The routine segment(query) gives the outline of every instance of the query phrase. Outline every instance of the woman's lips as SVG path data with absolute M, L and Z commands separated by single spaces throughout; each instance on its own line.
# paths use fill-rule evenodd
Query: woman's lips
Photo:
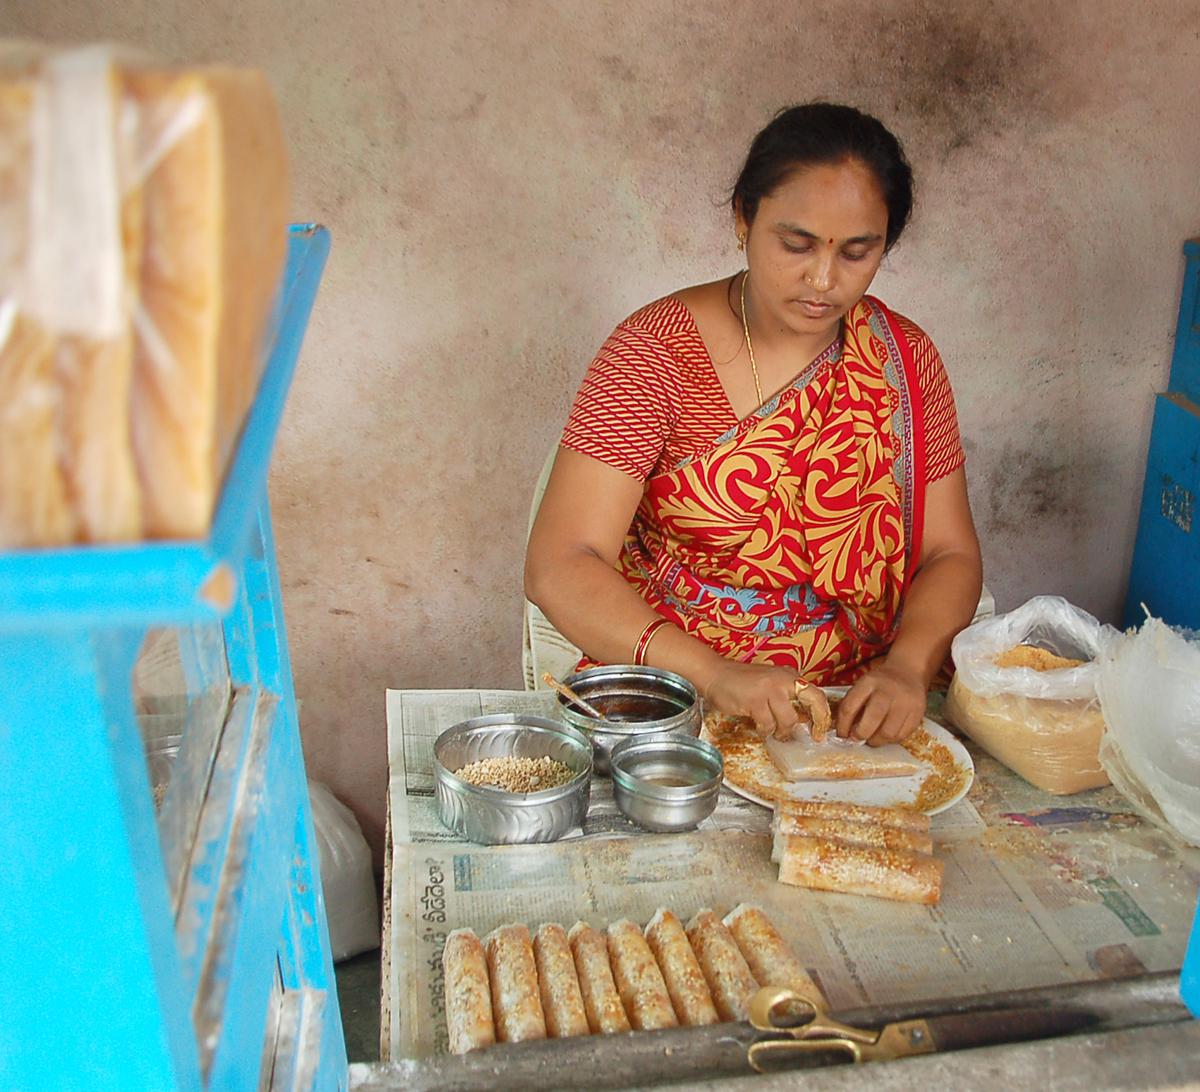
M 801 299 L 795 301 L 801 310 L 809 317 L 816 318 L 820 318 L 825 316 L 835 309 L 834 304 L 826 301 L 809 300 Z

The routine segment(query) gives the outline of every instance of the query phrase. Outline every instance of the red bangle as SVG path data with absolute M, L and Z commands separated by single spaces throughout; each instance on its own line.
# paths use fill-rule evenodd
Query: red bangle
M 650 641 L 660 628 L 670 624 L 669 620 L 661 617 L 650 622 L 643 630 L 634 647 L 633 664 L 640 666 L 644 664 L 644 658 Z

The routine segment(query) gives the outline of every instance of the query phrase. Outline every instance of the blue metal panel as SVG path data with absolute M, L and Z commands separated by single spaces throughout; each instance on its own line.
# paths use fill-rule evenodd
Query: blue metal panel
M 1186 263 L 1169 384 L 1169 391 L 1182 394 L 1195 404 L 1200 404 L 1200 238 L 1186 242 L 1184 248 Z
M 1139 625 L 1145 616 L 1142 604 L 1154 615 L 1173 625 L 1200 629 L 1200 509 L 1196 508 L 1200 491 L 1200 408 L 1176 393 L 1157 396 L 1136 541 L 1124 617 L 1125 626 Z

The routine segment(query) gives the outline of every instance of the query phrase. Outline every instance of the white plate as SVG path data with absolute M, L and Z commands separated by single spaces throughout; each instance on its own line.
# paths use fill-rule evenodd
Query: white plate
M 907 775 L 903 778 L 878 778 L 842 781 L 782 781 L 778 769 L 768 756 L 766 746 L 757 744 L 752 755 L 743 755 L 742 763 L 746 770 L 745 781 L 777 781 L 780 795 L 795 800 L 835 800 L 847 804 L 870 804 L 883 809 L 916 804 L 922 787 L 933 768 L 926 765 L 928 772 Z M 962 775 L 961 782 L 952 795 L 923 810 L 930 816 L 952 807 L 966 795 L 974 779 L 974 764 L 965 747 L 939 724 L 927 718 L 921 724 L 932 739 L 946 748 Z M 773 805 L 770 797 L 732 782 L 726 769 L 725 786 L 740 796 L 769 808 Z M 714 742 L 706 723 L 700 736 L 710 743 Z M 829 689 L 829 697 L 841 696 L 846 691 Z

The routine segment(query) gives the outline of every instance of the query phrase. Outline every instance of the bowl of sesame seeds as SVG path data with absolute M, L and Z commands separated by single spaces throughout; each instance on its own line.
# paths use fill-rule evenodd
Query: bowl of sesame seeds
M 435 796 L 439 818 L 448 829 L 467 840 L 484 844 L 536 843 L 556 840 L 581 825 L 587 810 L 593 766 L 591 742 L 578 730 L 545 718 L 521 714 L 498 714 L 470 719 L 440 734 L 434 745 Z

